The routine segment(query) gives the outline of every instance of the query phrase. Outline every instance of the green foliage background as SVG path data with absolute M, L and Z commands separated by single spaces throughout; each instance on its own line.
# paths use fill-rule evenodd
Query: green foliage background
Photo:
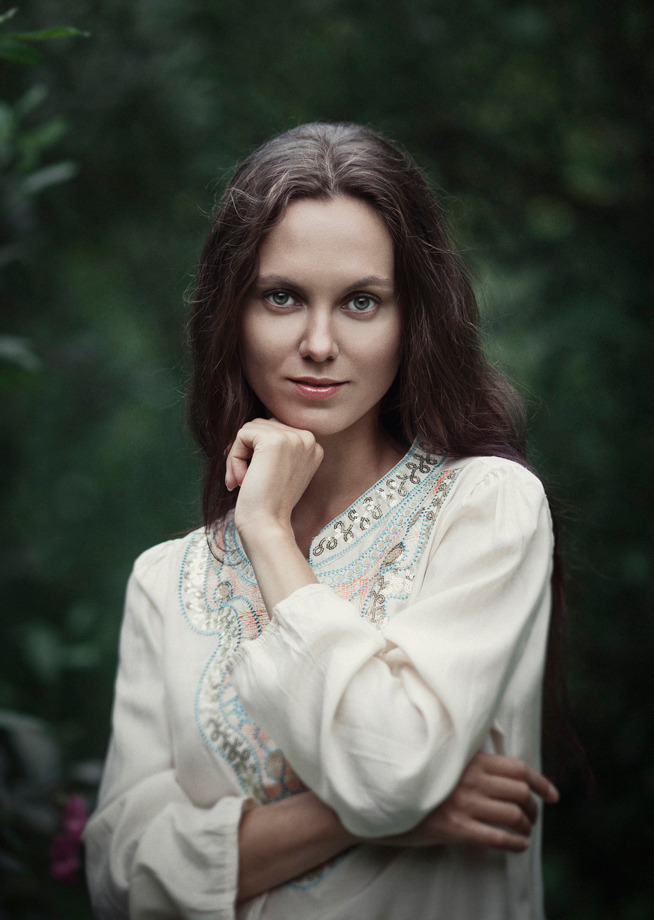
M 146 4 L 127 0 L 25 0 L 14 20 L 23 30 L 71 24 L 92 34 L 50 42 L 32 68 L 0 63 L 1 324 L 2 641 L 0 645 L 0 707 L 45 718 L 70 765 L 104 756 L 123 594 L 131 562 L 142 549 L 197 524 L 199 465 L 183 426 L 185 290 L 208 225 L 207 215 L 220 182 L 242 155 L 272 134 L 308 119 L 353 120 L 377 127 L 409 148 L 437 185 L 480 284 L 491 352 L 520 386 L 530 408 L 533 455 L 561 505 L 570 578 L 570 683 L 576 721 L 596 778 L 589 791 L 574 774 L 562 778 L 564 801 L 547 815 L 544 858 L 550 920 L 646 920 L 654 911 L 649 862 L 654 791 L 651 683 L 646 677 L 652 647 L 651 476 L 652 311 L 652 11 L 641 0 L 550 0 L 445 2 L 441 0 L 152 0 Z M 65 916 L 91 916 L 82 896 L 59 905 Z

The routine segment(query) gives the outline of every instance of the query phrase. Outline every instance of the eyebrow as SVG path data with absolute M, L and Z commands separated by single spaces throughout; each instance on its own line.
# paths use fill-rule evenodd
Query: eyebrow
M 347 285 L 347 289 L 352 290 L 365 287 L 373 286 L 386 288 L 390 290 L 394 290 L 394 282 L 390 279 L 384 278 L 377 276 L 368 276 Z M 289 279 L 276 275 L 266 275 L 255 278 L 255 285 L 262 287 L 267 287 L 269 286 L 283 288 L 297 288 L 298 284 Z

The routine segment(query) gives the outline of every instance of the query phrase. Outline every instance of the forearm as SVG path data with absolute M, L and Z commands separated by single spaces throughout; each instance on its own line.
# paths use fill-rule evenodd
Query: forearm
M 310 870 L 359 843 L 406 848 L 465 844 L 517 852 L 524 850 L 538 813 L 535 795 L 550 803 L 558 801 L 558 793 L 548 780 L 519 760 L 479 752 L 467 767 L 452 794 L 412 831 L 401 835 L 374 839 L 358 838 L 346 831 L 335 813 L 310 791 L 269 805 L 256 807 L 243 815 L 239 831 L 238 902 L 247 900 Z
M 334 812 L 310 791 L 268 805 L 258 806 L 244 813 L 239 830 L 239 853 L 238 902 L 250 899 L 318 866 L 348 849 L 359 841 L 345 829 Z
M 317 580 L 308 563 L 297 546 L 292 530 L 271 522 L 240 530 L 240 535 L 249 558 L 255 571 L 259 588 L 267 609 L 271 614 L 274 607 L 298 589 L 309 584 L 316 584 Z

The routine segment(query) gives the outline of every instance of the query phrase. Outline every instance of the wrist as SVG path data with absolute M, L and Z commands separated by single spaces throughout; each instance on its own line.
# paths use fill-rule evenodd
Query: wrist
M 288 528 L 274 520 L 267 522 L 259 520 L 255 526 L 236 526 L 247 555 L 253 567 L 262 596 L 267 609 L 270 614 L 275 606 L 303 586 L 318 582 L 307 561 L 298 546 L 289 521 Z
M 249 557 L 254 564 L 253 557 L 264 557 L 269 554 L 275 554 L 280 550 L 284 552 L 292 552 L 298 549 L 290 522 L 286 525 L 273 518 L 261 518 L 251 521 L 239 521 L 236 514 L 235 523 L 241 541 Z

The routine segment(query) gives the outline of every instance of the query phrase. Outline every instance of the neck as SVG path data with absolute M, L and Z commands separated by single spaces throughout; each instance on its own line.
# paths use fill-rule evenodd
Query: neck
M 303 552 L 307 552 L 310 542 L 323 527 L 346 509 L 396 464 L 405 455 L 405 450 L 399 445 L 382 429 L 376 425 L 374 431 L 360 434 L 356 432 L 346 432 L 318 439 L 325 453 L 320 466 L 294 510 L 292 520 L 297 542 Z

